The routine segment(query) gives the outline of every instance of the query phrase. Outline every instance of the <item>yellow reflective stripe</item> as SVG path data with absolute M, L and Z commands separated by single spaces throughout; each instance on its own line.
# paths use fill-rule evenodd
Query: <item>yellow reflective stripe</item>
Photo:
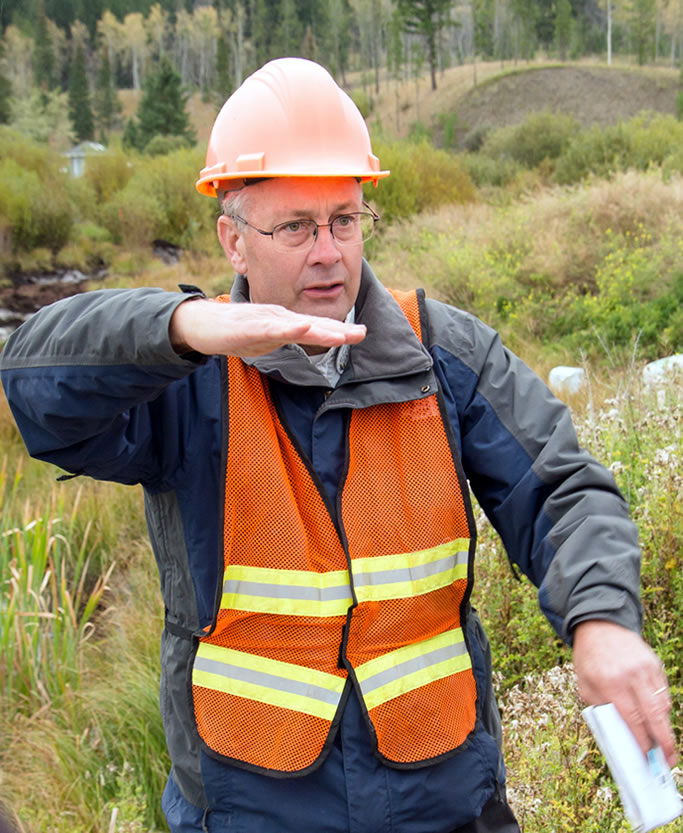
M 206 643 L 200 643 L 194 665 L 192 677 L 193 684 L 226 693 L 312 715 L 330 721 L 334 718 L 345 683 L 345 678 L 323 672 Z
M 459 538 L 436 546 L 432 548 L 407 553 L 363 558 L 353 558 L 353 564 L 354 572 L 373 572 L 403 568 L 407 566 L 416 566 L 438 560 L 450 554 L 461 551 L 469 551 L 470 538 Z
M 369 710 L 405 693 L 471 667 L 471 662 L 461 629 L 457 628 L 418 643 L 406 646 L 365 663 L 356 669 L 356 674 L 366 706 Z
M 356 559 L 352 560 L 354 585 L 358 601 L 378 601 L 382 600 L 414 597 L 446 586 L 459 579 L 467 579 L 469 552 L 469 539 L 456 539 L 429 549 L 402 554 Z
M 319 573 L 312 571 L 280 570 L 271 568 L 259 568 L 240 565 L 230 565 L 226 571 L 221 607 L 251 611 L 289 615 L 328 617 L 345 615 L 352 601 L 347 570 Z
M 319 572 L 304 570 L 287 570 L 275 568 L 264 568 L 241 565 L 229 565 L 225 574 L 226 579 L 249 581 L 273 585 L 291 585 L 295 586 L 329 588 L 348 582 L 348 573 L 346 569 L 337 571 Z
M 250 567 L 242 565 L 230 565 L 226 571 L 221 608 L 287 615 L 329 617 L 346 615 L 352 601 L 348 572 L 344 570 L 321 573 L 313 571 Z M 415 597 L 446 586 L 457 580 L 467 578 L 469 547 L 469 539 L 457 539 L 433 548 L 409 553 L 352 559 L 354 585 L 358 602 Z

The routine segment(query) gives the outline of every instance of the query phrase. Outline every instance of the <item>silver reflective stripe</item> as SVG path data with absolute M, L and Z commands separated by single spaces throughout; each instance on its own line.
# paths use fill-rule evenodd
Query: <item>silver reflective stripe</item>
M 380 687 L 413 673 L 421 671 L 437 664 L 463 655 L 467 653 L 466 643 L 462 641 L 454 644 L 446 645 L 426 654 L 418 656 L 402 662 L 397 665 L 379 672 L 364 680 L 360 680 L 360 686 L 364 695 Z
M 350 591 L 348 584 L 328 588 L 273 584 L 239 580 L 233 580 L 227 579 L 224 584 L 223 590 L 224 594 L 238 594 L 248 596 L 253 596 L 302 600 L 323 602 L 347 599 L 351 600 Z
M 234 679 L 253 684 L 316 700 L 336 706 L 340 698 L 339 693 L 311 683 L 305 683 L 277 676 L 267 673 L 197 656 L 194 663 L 195 670 L 223 676 L 230 679 Z
M 353 573 L 354 585 L 357 587 L 372 586 L 407 581 L 416 581 L 445 572 L 459 565 L 468 564 L 468 551 L 453 554 L 432 562 L 395 569 L 384 570 L 376 572 Z

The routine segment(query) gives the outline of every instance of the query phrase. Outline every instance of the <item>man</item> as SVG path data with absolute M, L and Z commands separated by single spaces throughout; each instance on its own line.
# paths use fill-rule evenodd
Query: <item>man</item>
M 561 636 L 572 643 L 580 688 L 588 703 L 615 702 L 644 750 L 658 742 L 674 762 L 667 683 L 661 663 L 640 638 L 637 536 L 611 475 L 578 447 L 567 411 L 487 327 L 463 312 L 409 292 L 392 297 L 376 279 L 361 253 L 377 217 L 362 202 L 361 183 L 384 178 L 360 114 L 323 68 L 306 60 L 282 59 L 268 63 L 231 96 L 215 123 L 198 189 L 222 200 L 217 236 L 237 274 L 230 299 L 208 300 L 191 287 L 189 297 L 153 290 L 91 292 L 45 309 L 15 333 L 2 356 L 3 383 L 30 452 L 74 473 L 144 485 L 147 516 L 167 612 L 162 642 L 161 706 L 173 767 L 163 800 L 172 833 L 206 830 L 429 833 L 519 831 L 505 798 L 499 717 L 491 685 L 488 643 L 470 602 L 475 533 L 466 481 L 502 537 L 511 559 L 538 585 L 541 606 Z

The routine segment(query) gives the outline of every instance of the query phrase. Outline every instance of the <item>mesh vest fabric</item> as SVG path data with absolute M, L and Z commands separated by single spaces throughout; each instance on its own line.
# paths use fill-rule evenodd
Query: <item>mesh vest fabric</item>
M 341 705 L 348 676 L 362 698 L 379 756 L 392 766 L 407 767 L 426 764 L 454 752 L 475 728 L 477 693 L 461 617 L 468 596 L 473 530 L 436 391 L 414 400 L 353 410 L 349 419 L 346 475 L 340 488 L 339 519 L 335 524 L 315 472 L 298 450 L 273 401 L 265 377 L 236 358 L 228 357 L 229 419 L 225 506 L 223 595 L 212 635 L 200 639 L 191 679 L 198 732 L 209 753 L 259 771 L 300 775 L 319 763 Z M 417 335 L 421 336 L 418 299 L 415 292 L 396 296 Z

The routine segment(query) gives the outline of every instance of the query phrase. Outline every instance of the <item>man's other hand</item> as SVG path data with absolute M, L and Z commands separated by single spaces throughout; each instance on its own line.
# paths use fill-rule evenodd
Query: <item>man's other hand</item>
M 671 702 L 667 680 L 661 661 L 639 635 L 617 624 L 605 621 L 593 620 L 580 623 L 574 630 L 573 657 L 580 695 L 588 705 L 598 705 L 612 701 L 627 724 L 644 753 L 657 744 L 661 747 L 670 765 L 674 766 L 677 759 L 674 736 L 670 722 Z
M 286 344 L 295 343 L 305 346 L 327 348 L 344 344 L 358 343 L 365 337 L 366 329 L 363 325 L 350 324 L 327 318 L 295 313 L 282 306 L 244 303 L 235 304 L 221 303 L 206 299 L 195 299 L 179 304 L 171 318 L 169 334 L 174 350 L 179 354 L 194 351 L 207 355 L 226 355 L 249 357 L 266 354 Z

